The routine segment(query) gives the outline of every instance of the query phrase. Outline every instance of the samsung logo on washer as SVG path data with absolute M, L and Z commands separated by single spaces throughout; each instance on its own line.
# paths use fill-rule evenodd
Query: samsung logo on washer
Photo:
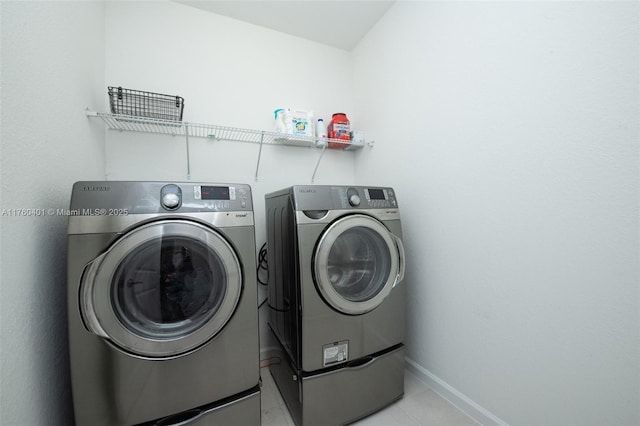
M 111 187 L 107 186 L 84 186 L 83 189 L 83 191 L 94 191 L 100 192 L 109 191 Z

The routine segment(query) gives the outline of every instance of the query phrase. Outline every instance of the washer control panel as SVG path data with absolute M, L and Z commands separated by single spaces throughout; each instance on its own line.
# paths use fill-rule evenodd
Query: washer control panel
M 193 197 L 202 207 L 216 211 L 238 211 L 251 209 L 251 197 L 250 190 L 246 185 L 230 186 L 208 185 L 193 185 Z
M 94 215 L 90 212 L 105 212 L 109 215 L 153 214 L 158 213 L 235 212 L 241 215 L 245 213 L 253 212 L 253 206 L 251 188 L 248 184 L 236 183 L 180 182 L 106 181 L 79 181 L 74 184 L 70 206 L 70 210 L 77 212 L 77 216 Z

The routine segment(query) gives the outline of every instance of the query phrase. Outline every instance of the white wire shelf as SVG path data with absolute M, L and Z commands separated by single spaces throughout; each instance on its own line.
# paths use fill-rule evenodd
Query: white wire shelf
M 221 141 L 230 141 L 260 144 L 256 168 L 255 178 L 257 182 L 262 149 L 262 145 L 274 145 L 316 148 L 321 149 L 311 180 L 313 182 L 315 178 L 320 161 L 329 143 L 335 148 L 352 151 L 363 147 L 350 142 L 338 139 L 321 139 L 313 137 L 289 135 L 281 133 L 198 123 L 183 122 L 117 114 L 97 112 L 88 109 L 85 111 L 87 116 L 101 119 L 109 130 L 170 135 L 184 137 L 186 141 L 187 178 L 190 179 L 189 137 Z
M 86 114 L 91 117 L 98 117 L 104 122 L 108 129 L 112 130 L 147 133 L 164 134 L 175 136 L 185 136 L 210 139 L 273 145 L 280 145 L 318 148 L 322 148 L 325 141 L 336 147 L 348 148 L 351 150 L 363 147 L 353 145 L 348 141 L 337 139 L 319 139 L 314 137 L 291 135 L 273 132 L 198 123 L 182 122 L 116 114 L 104 113 L 87 110 Z

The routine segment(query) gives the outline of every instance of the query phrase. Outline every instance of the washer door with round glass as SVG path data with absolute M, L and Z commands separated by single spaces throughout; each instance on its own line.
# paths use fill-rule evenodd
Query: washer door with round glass
M 402 278 L 403 253 L 400 240 L 396 237 L 379 221 L 369 216 L 358 214 L 344 217 L 331 224 L 320 237 L 314 256 L 314 271 L 317 288 L 327 303 L 335 309 L 346 314 L 360 314 L 368 312 L 379 306 L 390 293 L 392 289 Z
M 132 230 L 119 239 L 105 252 L 85 267 L 80 288 L 80 307 L 85 326 L 92 332 L 108 339 L 115 345 L 132 354 L 148 357 L 173 357 L 190 352 L 208 341 L 225 327 L 239 302 L 242 288 L 241 265 L 233 249 L 223 237 L 212 229 L 198 223 L 180 219 L 155 221 Z

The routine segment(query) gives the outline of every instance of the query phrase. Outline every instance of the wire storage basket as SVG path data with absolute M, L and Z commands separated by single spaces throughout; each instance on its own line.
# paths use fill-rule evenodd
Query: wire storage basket
M 114 87 L 108 86 L 111 113 L 117 114 L 149 118 L 173 121 L 182 121 L 184 102 L 182 97 L 143 91 L 127 89 L 120 87 Z

